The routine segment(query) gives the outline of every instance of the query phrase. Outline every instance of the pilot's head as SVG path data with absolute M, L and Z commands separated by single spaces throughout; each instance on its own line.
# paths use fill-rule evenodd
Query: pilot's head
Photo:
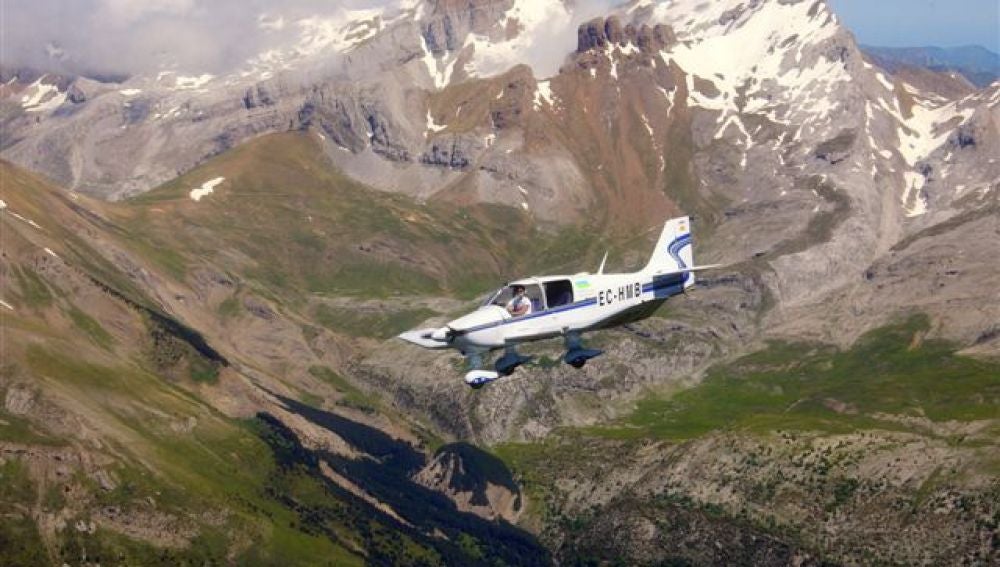
M 515 285 L 513 288 L 513 292 L 515 296 L 523 294 L 525 291 L 525 287 L 521 285 Z

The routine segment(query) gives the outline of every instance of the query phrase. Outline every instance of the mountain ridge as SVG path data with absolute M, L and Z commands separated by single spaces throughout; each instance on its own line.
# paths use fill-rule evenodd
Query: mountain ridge
M 902 65 L 908 65 L 927 68 L 936 71 L 957 71 L 977 87 L 984 88 L 1000 78 L 1000 55 L 980 45 L 973 45 L 950 47 L 925 46 L 905 47 L 890 47 L 862 45 L 862 50 L 876 59 L 881 65 L 891 71 Z
M 119 84 L 4 69 L 1 89 L 0 212 L 4 401 L 0 425 L 9 471 L 39 497 L 7 500 L 19 515 L 3 528 L 26 533 L 53 563 L 87 548 L 127 560 L 165 553 L 175 560 L 307 560 L 325 554 L 345 561 L 435 563 L 602 558 L 630 562 L 946 561 L 948 549 L 974 562 L 996 553 L 985 543 L 995 524 L 996 379 L 991 361 L 1000 351 L 1000 273 L 994 260 L 1000 236 L 1000 89 L 873 65 L 825 2 L 629 2 L 580 23 L 564 2 L 485 1 L 409 3 L 401 9 L 302 24 L 299 41 L 230 75 L 134 76 Z M 474 307 L 477 295 L 523 274 L 591 270 L 609 249 L 609 269 L 632 269 L 643 262 L 665 217 L 691 213 L 698 261 L 725 265 L 645 321 L 588 338 L 606 354 L 579 372 L 559 363 L 554 344 L 531 345 L 535 364 L 476 393 L 461 386 L 459 357 L 419 351 L 391 338 L 408 327 L 439 325 Z M 557 71 L 545 77 L 529 63 L 532 42 L 557 28 L 575 32 Z M 947 376 L 965 412 L 953 411 L 922 367 Z M 211 491 L 251 459 L 230 490 Z M 193 514 L 190 494 L 204 494 L 206 514 Z M 887 542 L 887 523 L 909 535 Z M 602 548 L 618 533 L 631 545 Z M 168 491 L 162 470 L 182 478 Z

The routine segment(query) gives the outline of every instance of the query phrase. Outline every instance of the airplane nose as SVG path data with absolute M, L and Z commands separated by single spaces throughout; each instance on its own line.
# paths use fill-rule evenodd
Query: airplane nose
M 446 326 L 435 330 L 431 335 L 431 339 L 439 341 L 446 341 L 448 340 L 451 329 Z

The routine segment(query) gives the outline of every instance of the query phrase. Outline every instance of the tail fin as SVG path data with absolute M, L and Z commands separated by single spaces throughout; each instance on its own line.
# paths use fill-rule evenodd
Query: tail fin
M 685 216 L 671 219 L 666 222 L 649 262 L 643 271 L 651 274 L 664 273 L 673 273 L 683 272 L 684 288 L 694 285 L 695 277 L 693 272 L 684 272 L 683 271 L 694 267 L 692 237 L 689 217 Z

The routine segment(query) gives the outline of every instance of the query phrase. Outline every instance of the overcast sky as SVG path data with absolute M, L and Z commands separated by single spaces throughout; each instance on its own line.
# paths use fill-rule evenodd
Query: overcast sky
M 862 44 L 896 47 L 980 45 L 1000 54 L 1000 0 L 828 0 L 828 3 Z
M 61 50 L 73 58 L 64 70 L 88 73 L 125 74 L 162 69 L 167 62 L 184 71 L 217 73 L 228 70 L 266 49 L 281 44 L 298 31 L 292 22 L 308 16 L 330 17 L 345 10 L 378 6 L 397 6 L 407 0 L 0 0 L 0 63 L 53 68 L 52 54 Z M 833 8 L 862 43 L 892 46 L 955 45 L 980 44 L 999 52 L 1000 0 L 828 0 Z M 576 44 L 576 24 L 582 18 L 602 13 L 618 0 L 574 0 L 579 9 L 570 24 L 547 31 L 546 39 L 526 54 L 532 64 L 554 69 Z M 260 17 L 267 18 L 281 14 L 284 26 L 262 25 Z
M 52 61 L 47 53 L 58 47 L 76 60 L 77 71 L 108 73 L 129 73 L 159 69 L 168 61 L 183 70 L 211 72 L 226 70 L 297 32 L 291 22 L 310 16 L 329 17 L 349 9 L 400 4 L 399 0 L 0 0 L 0 63 L 51 66 Z M 280 15 L 285 26 L 261 25 L 260 18 Z

